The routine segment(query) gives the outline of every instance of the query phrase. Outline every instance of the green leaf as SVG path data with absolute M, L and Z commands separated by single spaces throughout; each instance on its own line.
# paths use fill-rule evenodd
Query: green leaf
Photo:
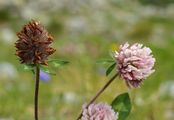
M 23 68 L 25 71 L 30 71 L 34 74 L 35 65 L 33 64 L 25 64 L 24 63 Z
M 48 66 L 40 65 L 40 69 L 45 72 L 52 75 L 56 75 L 56 72 L 55 72 L 57 68 L 58 68 L 69 63 L 68 61 L 55 59 L 50 59 L 52 60 L 48 60 Z
M 106 76 L 108 76 L 112 71 L 115 67 L 116 65 L 116 63 L 113 64 L 108 68 L 106 72 Z
M 40 65 L 40 69 L 45 72 L 52 75 L 56 75 L 56 73 L 52 71 L 51 72 L 47 66 Z
M 119 117 L 118 120 L 125 120 L 127 118 L 131 111 L 132 106 L 131 103 L 130 98 L 128 93 L 125 93 L 121 94 L 114 99 L 111 105 L 113 106 L 111 107 L 115 110 L 114 111 L 119 113 Z
M 52 59 L 53 60 L 49 60 L 48 63 L 49 64 L 56 68 L 60 67 L 69 63 L 69 62 L 64 60 Z
M 23 67 L 24 70 L 28 71 L 33 70 L 35 66 L 31 64 L 24 64 Z
M 114 60 L 110 59 L 102 59 L 95 62 L 98 64 L 109 64 L 115 62 Z

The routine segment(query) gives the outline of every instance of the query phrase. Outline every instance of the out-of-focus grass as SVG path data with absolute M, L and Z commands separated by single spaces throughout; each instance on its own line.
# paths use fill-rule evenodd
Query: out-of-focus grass
M 151 9 L 154 14 L 146 13 L 147 8 L 141 5 L 128 2 L 122 2 L 109 5 L 107 4 L 100 8 L 102 12 L 99 12 L 93 5 L 85 7 L 84 6 L 78 11 L 74 8 L 64 8 L 57 12 L 56 10 L 48 11 L 42 8 L 43 12 L 39 11 L 40 15 L 33 18 L 38 19 L 43 22 L 56 39 L 53 45 L 58 51 L 51 58 L 60 58 L 69 60 L 70 64 L 57 70 L 57 75 L 52 77 L 52 79 L 48 82 L 41 82 L 40 86 L 39 105 L 39 115 L 41 120 L 74 120 L 80 112 L 82 104 L 88 101 L 106 82 L 111 76 L 105 78 L 105 71 L 107 66 L 96 64 L 96 60 L 109 57 L 109 52 L 113 46 L 118 48 L 119 44 L 123 43 L 127 41 L 131 43 L 138 42 L 142 43 L 151 48 L 156 59 L 155 69 L 155 73 L 146 80 L 140 89 L 129 90 L 126 86 L 123 80 L 117 79 L 114 82 L 103 94 L 97 101 L 110 103 L 118 94 L 129 91 L 133 105 L 133 108 L 128 120 L 173 120 L 174 118 L 171 114 L 174 113 L 174 96 L 162 86 L 174 81 L 174 51 L 174 38 L 173 34 L 174 28 L 174 19 L 169 9 L 166 16 L 164 9 Z M 0 73 L 0 118 L 11 118 L 15 120 L 32 120 L 33 118 L 34 75 L 30 72 L 23 71 L 15 54 L 14 42 L 18 39 L 14 35 L 12 43 L 5 43 L 5 38 L 1 36 L 0 39 L 0 63 L 7 62 L 11 63 L 17 69 L 18 76 L 13 79 L 8 77 L 8 72 L 6 77 L 2 77 L 4 73 Z M 23 18 L 18 9 L 22 11 L 24 8 L 19 7 L 15 13 L 9 17 L 16 9 L 12 7 L 7 13 L 3 13 L 5 8 L 0 13 L 7 15 L 2 19 L 0 19 L 0 25 L 2 30 L 6 27 L 13 30 L 14 34 L 21 29 L 22 25 L 32 17 L 27 18 Z M 67 20 L 74 21 L 70 19 L 78 16 L 80 16 L 80 21 L 76 22 L 74 29 L 67 24 Z M 153 10 L 156 10 L 156 15 Z M 80 24 L 82 27 L 77 26 Z

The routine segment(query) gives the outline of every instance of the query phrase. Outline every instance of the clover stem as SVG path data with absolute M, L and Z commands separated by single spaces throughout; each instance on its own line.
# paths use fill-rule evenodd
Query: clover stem
M 97 93 L 90 101 L 85 107 L 84 109 L 88 108 L 90 104 L 91 104 L 99 97 L 102 92 L 103 94 L 103 92 L 114 80 L 118 75 L 118 73 L 117 73 L 103 86 Z M 82 111 L 76 120 L 77 120 L 81 119 L 83 111 Z
M 38 102 L 39 88 L 39 83 L 40 79 L 39 81 L 40 77 L 39 79 L 40 75 L 40 70 L 39 65 L 36 65 L 36 76 L 35 87 L 35 91 L 34 104 L 34 108 L 35 106 L 34 111 L 35 120 L 38 120 Z

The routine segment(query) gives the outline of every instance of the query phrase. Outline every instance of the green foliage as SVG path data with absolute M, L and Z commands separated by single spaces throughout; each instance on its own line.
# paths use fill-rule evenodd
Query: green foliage
M 99 60 L 95 63 L 105 65 L 112 64 L 107 68 L 106 72 L 106 76 L 108 76 L 112 71 L 115 67 L 116 66 L 116 62 L 114 60 L 110 59 L 103 59 Z
M 63 66 L 68 64 L 69 62 L 64 60 L 54 59 L 50 59 L 48 62 L 48 66 L 40 65 L 41 70 L 42 70 L 47 73 L 52 75 L 56 75 L 56 71 L 55 70 Z
M 113 109 L 114 109 L 114 111 L 119 113 L 119 119 L 117 120 L 125 120 L 127 118 L 131 111 L 131 103 L 130 98 L 128 93 L 124 93 L 122 94 L 121 94 L 115 98 L 111 105 L 112 105 Z
M 48 66 L 40 65 L 40 69 L 45 72 L 51 75 L 56 75 L 56 72 L 51 69 L 50 70 Z
M 174 0 L 139 0 L 140 2 L 141 3 L 145 5 L 152 5 L 162 7 L 164 7 L 170 4 L 174 3 Z
M 30 72 L 34 73 L 35 65 L 33 64 L 23 64 L 23 69 L 26 71 L 32 71 Z
M 36 65 L 30 64 L 24 64 L 23 67 L 24 70 L 28 71 L 29 70 L 33 70 L 35 66 Z
M 105 64 L 103 65 L 108 64 L 116 62 L 115 61 L 111 59 L 103 59 L 99 60 L 95 63 L 100 64 Z
M 70 62 L 68 61 L 56 59 L 52 59 L 48 61 L 48 63 L 51 67 L 52 66 L 56 68 L 59 68 L 60 67 L 68 64 Z
M 112 71 L 114 69 L 116 65 L 116 63 L 115 63 L 110 66 L 109 67 L 106 72 L 106 76 L 108 76 Z
M 40 69 L 45 72 L 52 75 L 56 75 L 55 69 L 57 69 L 63 66 L 68 64 L 69 62 L 64 60 L 52 59 L 48 61 L 49 66 L 48 64 L 48 66 L 42 65 L 40 65 Z M 35 73 L 35 65 L 33 64 L 25 64 L 24 63 L 23 68 L 25 71 L 30 71 L 34 73 Z
M 10 11 L 5 9 L 1 9 L 3 10 L 0 10 L 0 15 L 1 17 L 0 22 L 4 22 L 13 18 L 10 16 Z
M 152 22 L 151 22 L 148 20 L 144 20 L 139 22 L 138 22 L 134 25 L 134 29 L 130 30 L 130 32 L 128 32 L 128 37 L 129 37 L 134 40 L 138 40 L 142 39 L 145 40 L 149 39 L 150 35 L 151 36 L 153 28 L 153 26 Z

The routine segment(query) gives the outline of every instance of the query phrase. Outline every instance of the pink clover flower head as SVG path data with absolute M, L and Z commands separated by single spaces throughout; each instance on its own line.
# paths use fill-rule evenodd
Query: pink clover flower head
M 130 46 L 128 43 L 124 43 L 126 44 L 120 46 L 119 50 L 114 53 L 114 57 L 116 58 L 117 64 L 117 68 L 120 76 L 125 80 L 128 87 L 133 87 L 135 88 L 140 87 L 144 79 L 145 79 L 155 71 L 153 68 L 155 63 L 155 59 L 151 53 L 152 53 L 151 49 L 147 47 L 146 47 L 141 44 L 136 43 Z
M 84 107 L 81 120 L 117 120 L 118 118 L 118 113 L 115 113 L 111 106 L 105 103 L 100 103 L 96 104 L 90 104 L 88 108 L 86 108 Z

